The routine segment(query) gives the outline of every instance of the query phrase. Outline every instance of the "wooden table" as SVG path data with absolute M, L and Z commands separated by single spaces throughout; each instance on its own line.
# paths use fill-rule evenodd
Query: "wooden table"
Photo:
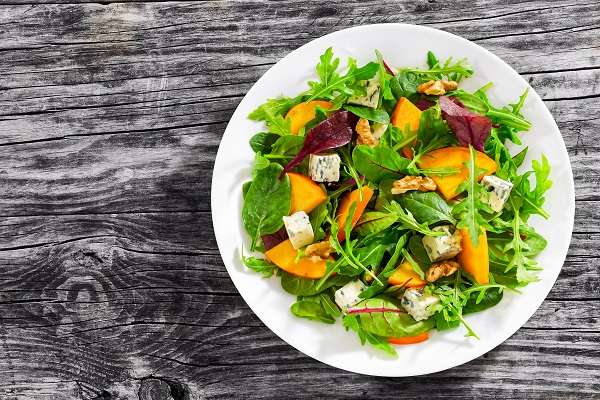
M 600 4 L 599 0 L 459 1 L 452 5 L 444 1 L 295 1 L 110 2 L 70 4 L 66 1 L 11 0 L 0 7 L 0 216 L 0 399 L 184 399 L 411 398 L 600 398 L 600 215 Z M 431 26 L 461 35 L 498 54 L 523 75 L 544 99 L 556 119 L 566 142 L 575 174 L 577 209 L 571 250 L 555 287 L 533 318 L 509 340 L 483 357 L 451 370 L 419 378 L 397 379 L 366 377 L 331 368 L 300 354 L 269 331 L 244 303 L 226 273 L 213 236 L 209 200 L 212 167 L 220 138 L 232 113 L 248 89 L 277 59 L 312 39 L 344 27 L 383 22 L 407 22 Z

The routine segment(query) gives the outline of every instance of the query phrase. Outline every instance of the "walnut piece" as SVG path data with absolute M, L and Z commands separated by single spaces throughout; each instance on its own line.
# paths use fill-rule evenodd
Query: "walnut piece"
M 453 274 L 460 268 L 460 264 L 455 261 L 448 260 L 444 260 L 439 262 L 433 263 L 429 268 L 426 273 L 426 280 L 429 282 L 434 282 L 443 277 L 449 276 Z
M 305 256 L 311 257 L 312 261 L 315 262 L 329 258 L 331 254 L 335 251 L 331 246 L 329 240 L 323 240 L 325 241 L 318 242 L 307 246 L 304 251 Z
M 430 81 L 420 84 L 417 89 L 418 93 L 423 93 L 429 95 L 433 95 L 440 96 L 446 94 L 447 91 L 455 90 L 458 86 L 457 82 L 453 81 L 439 80 L 430 80 Z
M 369 121 L 363 118 L 360 118 L 357 123 L 355 129 L 358 135 L 357 144 L 363 144 L 367 145 L 371 147 L 376 146 L 379 142 L 379 140 L 373 136 L 371 130 Z
M 437 186 L 433 180 L 429 177 L 413 176 L 406 176 L 399 180 L 394 181 L 391 193 L 395 195 L 398 194 L 403 194 L 409 191 L 418 190 L 423 192 L 432 191 L 436 190 Z

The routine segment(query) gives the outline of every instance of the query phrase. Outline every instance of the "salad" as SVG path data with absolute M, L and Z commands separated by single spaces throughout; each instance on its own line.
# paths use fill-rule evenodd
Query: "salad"
M 343 68 L 330 47 L 322 54 L 316 68 L 318 80 L 308 82 L 308 89 L 296 96 L 271 99 L 252 112 L 248 118 L 264 123 L 264 132 L 256 133 L 249 142 L 255 154 L 251 181 L 244 183 L 242 220 L 251 241 L 252 256 L 242 254 L 244 265 L 266 277 L 277 276 L 284 291 L 298 297 L 291 307 L 294 316 L 329 324 L 340 320 L 345 328 L 356 332 L 362 344 L 367 343 L 395 356 L 395 345 L 427 341 L 431 330 L 443 331 L 463 326 L 467 336 L 478 337 L 463 316 L 492 307 L 501 301 L 506 290 L 516 291 L 536 279 L 540 267 L 534 259 L 546 246 L 546 240 L 527 223 L 532 215 L 549 218 L 543 207 L 545 192 L 551 187 L 549 162 L 544 156 L 531 162 L 531 170 L 521 173 L 528 148 L 512 153 L 506 144 L 520 145 L 519 133 L 530 129 L 531 125 L 521 114 L 527 90 L 512 104 L 502 106 L 492 105 L 486 94 L 492 82 L 471 93 L 461 88 L 461 82 L 474 73 L 466 60 L 440 60 L 431 52 L 426 53 L 427 68 L 391 68 L 377 50 L 373 61 L 361 66 L 351 57 Z

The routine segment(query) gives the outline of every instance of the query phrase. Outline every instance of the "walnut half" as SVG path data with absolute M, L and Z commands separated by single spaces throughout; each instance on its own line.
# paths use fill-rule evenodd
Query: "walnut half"
M 446 94 L 447 91 L 455 90 L 458 86 L 457 82 L 453 81 L 439 80 L 430 80 L 430 81 L 420 84 L 417 89 L 418 93 L 423 93 L 429 95 L 433 95 L 440 96 Z
M 323 240 L 325 241 L 318 242 L 307 246 L 304 251 L 305 256 L 311 257 L 312 260 L 316 262 L 317 261 L 324 260 L 330 257 L 334 250 L 331 246 L 329 240 Z
M 443 277 L 449 276 L 453 274 L 460 268 L 460 264 L 455 261 L 447 260 L 442 261 L 438 262 L 432 264 L 427 271 L 425 277 L 428 282 L 434 282 Z
M 412 190 L 417 190 L 425 192 L 428 191 L 433 191 L 437 189 L 437 185 L 435 183 L 432 179 L 428 177 L 414 176 L 406 176 L 399 180 L 394 181 L 391 191 L 392 194 L 402 194 Z
M 368 120 L 363 118 L 360 118 L 355 128 L 358 135 L 357 144 L 363 144 L 367 145 L 371 147 L 375 146 L 380 142 L 377 138 L 373 136 L 371 129 L 370 124 Z

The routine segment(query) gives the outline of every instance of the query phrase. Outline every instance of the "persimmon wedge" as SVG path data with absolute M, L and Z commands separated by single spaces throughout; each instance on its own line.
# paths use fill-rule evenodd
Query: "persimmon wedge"
M 424 332 L 422 333 L 417 335 L 394 338 L 392 337 L 388 338 L 388 342 L 392 344 L 403 345 L 411 344 L 415 344 L 423 342 L 429 339 L 429 334 L 428 332 Z
M 327 199 L 327 195 L 320 186 L 307 176 L 301 174 L 288 172 L 287 174 L 289 178 L 291 187 L 291 206 L 290 215 L 296 213 L 294 212 L 303 211 L 309 213 Z
M 356 189 L 344 196 L 339 205 L 336 218 L 336 222 L 339 228 L 337 237 L 340 242 L 345 239 L 345 234 L 344 229 L 352 204 L 356 203 L 355 211 L 352 220 L 352 227 L 354 227 L 360 218 L 368 204 L 374 193 L 373 189 L 365 185 L 360 189 Z
M 388 279 L 389 284 L 395 286 L 401 285 L 407 288 L 416 288 L 424 286 L 427 282 L 421 279 L 417 273 L 413 269 L 411 265 L 408 261 L 403 261 L 397 268 Z
M 326 110 L 332 107 L 332 103 L 321 100 L 315 100 L 297 104 L 288 111 L 285 118 L 290 120 L 290 129 L 292 134 L 297 135 L 301 128 L 305 126 L 309 122 L 315 118 L 316 114 L 316 108 L 319 107 Z
M 483 228 L 479 236 L 477 246 L 472 241 L 470 235 L 467 229 L 459 229 L 462 239 L 461 245 L 462 249 L 457 258 L 463 269 L 469 273 L 479 284 L 489 284 L 489 260 L 488 245 L 486 232 Z
M 318 279 L 324 276 L 326 269 L 326 260 L 321 260 L 314 262 L 311 257 L 303 257 L 297 260 L 297 250 L 294 249 L 289 239 L 287 239 L 276 246 L 265 252 L 266 258 L 280 268 L 293 275 L 305 278 L 314 279 Z
M 419 128 L 422 111 L 406 98 L 402 96 L 397 103 L 392 114 L 391 119 L 392 125 L 400 129 L 404 132 L 407 128 L 414 132 Z M 402 150 L 403 155 L 408 158 L 413 158 L 413 151 L 409 146 L 405 146 Z M 414 144 L 416 142 L 416 138 Z
M 458 172 L 454 174 L 446 175 L 432 175 L 431 177 L 435 182 L 439 191 L 447 201 L 459 195 L 458 189 L 461 184 L 468 179 L 468 170 L 466 164 L 470 158 L 470 153 L 468 148 L 464 147 L 445 147 L 430 152 L 422 156 L 417 163 L 420 168 L 429 169 L 455 168 Z M 476 168 L 484 171 L 477 177 L 480 181 L 484 176 L 493 174 L 497 169 L 496 162 L 485 154 L 476 150 L 475 160 Z

